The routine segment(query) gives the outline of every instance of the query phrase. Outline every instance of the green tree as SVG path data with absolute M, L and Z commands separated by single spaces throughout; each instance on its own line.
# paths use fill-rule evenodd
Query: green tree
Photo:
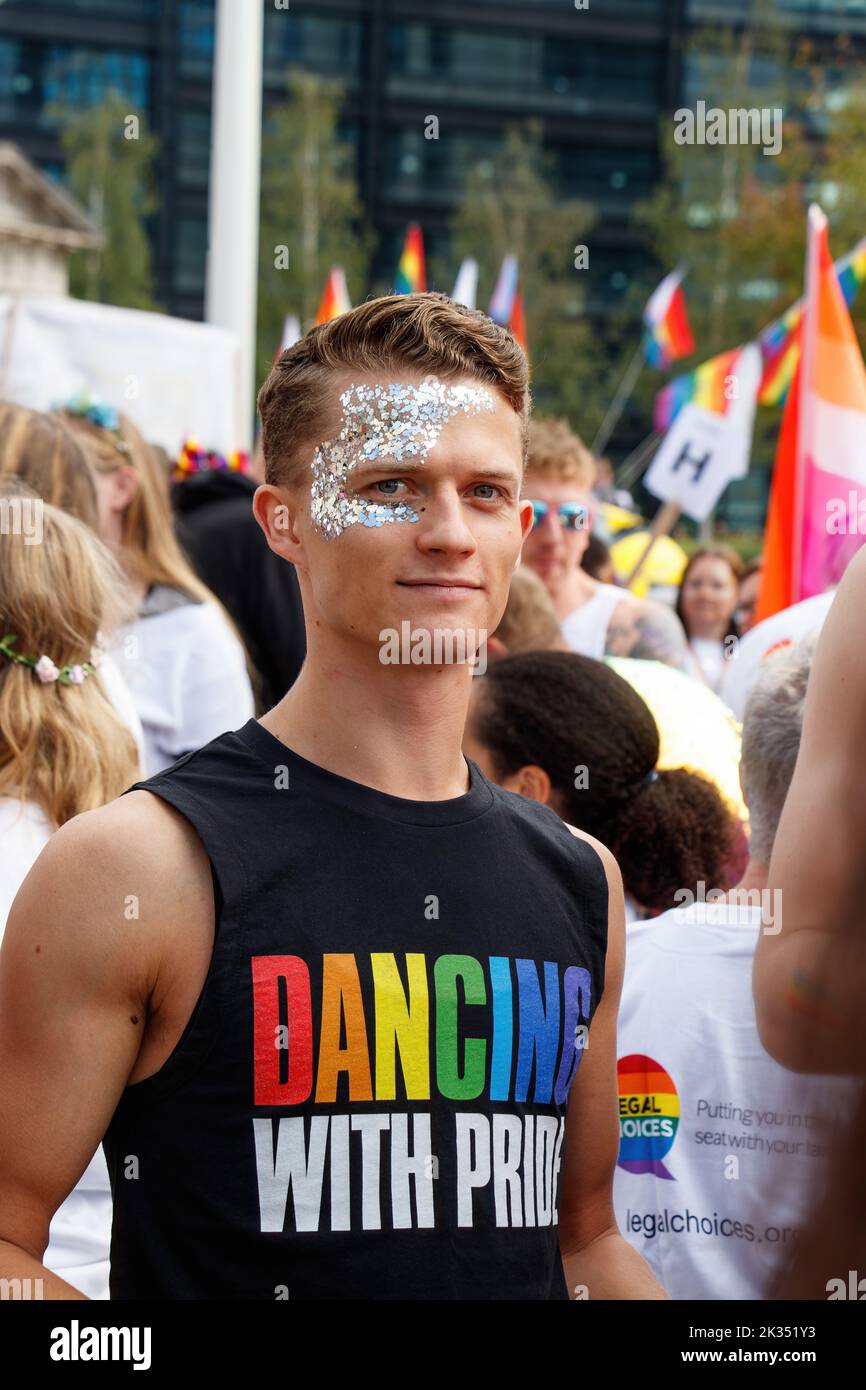
M 600 416 L 598 404 L 603 395 L 597 390 L 600 356 L 592 331 L 583 316 L 584 297 L 580 270 L 575 269 L 575 247 L 582 244 L 596 217 L 590 205 L 574 200 L 560 201 L 554 188 L 550 157 L 542 149 L 540 123 L 532 122 L 508 130 L 495 158 L 478 164 L 468 172 L 452 228 L 453 262 L 472 255 L 479 261 L 479 305 L 486 305 L 505 254 L 518 256 L 520 284 L 524 302 L 534 398 L 539 413 L 566 413 L 580 432 L 591 437 Z M 444 266 L 436 281 L 445 284 Z
M 157 208 L 153 179 L 153 167 L 159 140 L 147 131 L 145 119 L 118 90 L 109 91 L 102 105 L 55 112 L 61 122 L 68 186 L 106 237 L 101 250 L 78 252 L 70 259 L 70 289 L 74 296 L 129 308 L 158 309 L 154 299 L 151 254 L 145 219 Z
M 258 292 L 258 379 L 268 373 L 287 313 L 298 313 L 304 332 L 312 325 L 330 267 L 340 264 L 346 272 L 350 294 L 357 303 L 364 291 L 373 238 L 363 221 L 351 146 L 339 139 L 337 128 L 343 89 L 310 73 L 290 69 L 287 74 L 287 100 L 266 112 L 262 146 L 261 211 Z

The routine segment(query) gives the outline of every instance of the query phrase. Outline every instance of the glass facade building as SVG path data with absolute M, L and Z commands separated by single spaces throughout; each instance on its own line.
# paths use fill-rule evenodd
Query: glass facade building
M 538 117 L 561 195 L 586 200 L 598 210 L 585 286 L 590 315 L 609 309 L 647 269 L 647 255 L 632 216 L 635 203 L 652 192 L 658 177 L 660 118 L 696 97 L 695 71 L 683 57 L 683 39 L 709 23 L 748 23 L 756 0 L 595 0 L 583 11 L 570 0 L 385 0 L 290 0 L 289 9 L 264 3 L 264 110 L 284 96 L 286 68 L 295 64 L 340 82 L 346 91 L 341 129 L 354 148 L 362 200 L 379 242 L 372 279 L 386 284 L 394 269 L 408 219 L 421 221 L 430 257 L 448 255 L 450 225 L 467 169 L 494 156 L 509 125 Z M 99 102 L 110 89 L 120 90 L 146 116 L 159 141 L 159 206 L 151 222 L 157 299 L 173 315 L 201 318 L 205 282 L 215 0 L 38 0 L 1 0 L 0 5 L 0 139 L 14 140 L 47 174 L 64 177 L 58 107 Z M 866 43 L 866 0 L 777 0 L 783 19 L 827 49 L 841 32 Z M 425 118 L 439 117 L 440 139 L 424 139 Z

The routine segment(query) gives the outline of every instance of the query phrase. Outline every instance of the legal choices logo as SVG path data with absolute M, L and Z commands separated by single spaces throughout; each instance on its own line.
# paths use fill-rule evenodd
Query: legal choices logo
M 661 1065 L 645 1055 L 631 1054 L 618 1060 L 618 1080 L 620 1124 L 620 1145 L 618 1164 L 622 1169 L 633 1174 L 651 1173 L 658 1177 L 675 1180 L 662 1161 L 674 1144 L 680 1117 L 680 1103 L 674 1080 Z

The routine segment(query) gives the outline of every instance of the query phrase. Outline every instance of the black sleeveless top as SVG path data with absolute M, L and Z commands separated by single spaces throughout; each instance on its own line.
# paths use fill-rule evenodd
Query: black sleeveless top
M 216 934 L 208 975 L 182 1039 L 157 1073 L 125 1089 L 103 1140 L 112 1185 L 111 1297 L 121 1299 L 565 1299 L 556 1227 L 567 1098 L 603 986 L 608 888 L 600 857 L 550 810 L 491 784 L 470 761 L 471 790 L 458 798 L 424 803 L 395 797 L 320 769 L 252 720 L 136 786 L 163 797 L 192 823 L 211 860 L 216 896 Z

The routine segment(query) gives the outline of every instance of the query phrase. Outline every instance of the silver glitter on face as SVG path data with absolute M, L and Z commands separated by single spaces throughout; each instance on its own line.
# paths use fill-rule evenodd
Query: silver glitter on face
M 405 502 L 376 501 L 348 494 L 346 486 L 349 470 L 364 462 L 381 459 L 383 464 L 405 460 L 415 465 L 424 461 L 448 421 L 461 411 L 470 414 L 496 410 L 493 397 L 486 388 L 462 385 L 447 385 L 430 375 L 417 386 L 397 383 L 367 385 L 352 384 L 341 394 L 342 420 L 339 435 L 318 445 L 312 460 L 311 515 L 314 526 L 327 539 L 335 538 L 353 524 L 375 527 L 398 521 L 418 522 L 419 514 Z

